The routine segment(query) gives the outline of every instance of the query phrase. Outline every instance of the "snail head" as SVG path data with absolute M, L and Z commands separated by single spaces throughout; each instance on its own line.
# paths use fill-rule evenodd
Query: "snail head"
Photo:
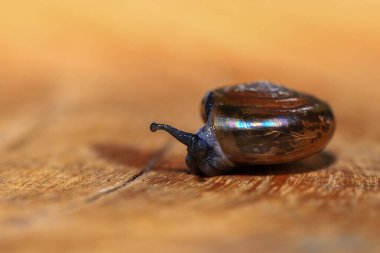
M 163 124 L 152 123 L 150 126 L 150 131 L 155 132 L 158 130 L 162 130 L 167 132 L 180 142 L 187 146 L 188 153 L 186 157 L 186 163 L 192 173 L 199 174 L 204 174 L 204 167 L 209 165 L 207 164 L 209 152 L 213 149 L 206 141 L 195 134 L 188 133 L 177 129 L 169 125 Z

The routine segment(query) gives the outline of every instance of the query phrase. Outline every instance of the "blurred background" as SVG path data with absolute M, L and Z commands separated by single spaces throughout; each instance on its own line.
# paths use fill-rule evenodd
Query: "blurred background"
M 105 252 L 113 245 L 120 245 L 119 249 L 165 249 L 158 246 L 177 243 L 176 253 L 185 241 L 190 252 L 214 252 L 233 250 L 265 249 L 270 252 L 373 252 L 378 248 L 379 173 L 380 135 L 377 120 L 380 114 L 380 1 L 371 0 L 271 1 L 221 1 L 123 0 L 95 1 L 14 0 L 0 2 L 0 226 L 0 248 L 52 252 L 63 251 L 65 246 L 82 252 L 92 245 Z M 151 172 L 138 188 L 94 205 L 93 192 L 113 192 L 120 185 L 126 185 L 147 163 L 152 151 L 162 148 L 170 139 L 164 134 L 149 134 L 149 125 L 153 120 L 167 123 L 194 133 L 202 124 L 199 113 L 199 104 L 204 93 L 219 86 L 262 79 L 271 81 L 315 95 L 331 104 L 338 122 L 336 134 L 328 149 L 337 159 L 330 169 L 295 175 L 264 175 L 253 177 L 202 179 L 174 172 L 186 169 L 183 160 L 185 148 L 174 143 L 162 166 L 170 171 L 158 173 Z M 60 216 L 84 200 L 92 207 L 75 213 L 73 217 Z M 293 182 L 309 182 L 299 187 Z M 275 190 L 262 190 L 267 186 Z
M 133 111 L 149 113 L 159 106 L 161 110 L 176 110 L 163 120 L 175 121 L 179 124 L 198 113 L 198 103 L 205 91 L 222 85 L 260 79 L 270 80 L 320 96 L 332 104 L 342 124 L 353 117 L 364 124 L 379 112 L 378 106 L 379 90 L 374 88 L 379 80 L 378 68 L 380 57 L 380 21 L 378 17 L 380 3 L 372 0 L 356 1 L 327 1 L 309 2 L 293 0 L 287 1 L 190 1 L 37 1 L 11 1 L 1 3 L 0 55 L 2 96 L 1 101 L 3 110 L 7 112 L 34 100 L 67 96 L 81 100 L 93 96 L 103 101 L 126 101 L 125 107 L 133 106 Z M 372 112 L 368 118 L 360 118 L 362 110 Z M 191 128 L 201 124 L 198 117 Z

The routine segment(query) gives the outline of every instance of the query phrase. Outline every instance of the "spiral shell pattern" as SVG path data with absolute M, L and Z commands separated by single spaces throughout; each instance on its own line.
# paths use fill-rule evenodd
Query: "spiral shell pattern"
M 208 93 L 203 99 L 201 109 L 203 118 L 213 130 L 224 154 L 234 165 L 245 164 L 274 164 L 291 162 L 311 155 L 323 149 L 332 137 L 335 127 L 334 117 L 331 109 L 328 104 L 310 95 L 300 93 L 266 81 L 242 84 L 217 89 Z

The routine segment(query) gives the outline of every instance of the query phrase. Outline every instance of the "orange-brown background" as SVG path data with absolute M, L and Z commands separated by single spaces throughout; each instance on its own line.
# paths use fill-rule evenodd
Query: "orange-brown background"
M 378 128 L 380 111 L 379 67 L 380 63 L 380 2 L 372 0 L 353 1 L 60 1 L 8 1 L 0 4 L 0 232 L 0 249 L 39 252 L 45 250 L 102 251 L 135 249 L 196 251 L 245 250 L 260 249 L 275 252 L 279 250 L 314 252 L 377 251 L 380 199 L 379 192 L 380 132 Z M 134 178 L 165 144 L 171 141 L 165 135 L 148 133 L 149 123 L 153 120 L 167 122 L 189 131 L 196 131 L 202 124 L 199 115 L 199 102 L 205 91 L 221 85 L 257 80 L 266 79 L 317 95 L 332 104 L 338 123 L 337 132 L 327 151 L 335 157 L 334 162 L 309 172 L 304 168 L 296 173 L 279 173 L 263 175 L 228 176 L 204 179 L 181 173 L 186 168 L 182 161 L 185 149 L 177 144 L 172 145 L 150 171 Z M 117 188 L 98 199 L 98 192 Z

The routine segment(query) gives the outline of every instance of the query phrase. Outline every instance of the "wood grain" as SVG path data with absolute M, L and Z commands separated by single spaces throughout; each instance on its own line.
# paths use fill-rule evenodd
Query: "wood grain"
M 2 2 L 3 15 L 0 19 L 0 227 L 0 252 L 253 252 L 379 252 L 380 196 L 380 132 L 378 127 L 380 111 L 380 75 L 378 69 L 380 63 L 379 4 L 375 1 L 330 1 L 306 2 L 297 0 L 268 2 L 244 1 L 224 2 L 208 0 L 188 3 L 175 1 L 38 1 Z M 329 102 L 334 110 L 338 124 L 334 139 L 324 152 L 297 163 L 253 169 L 241 168 L 234 174 L 208 178 L 188 174 L 184 162 L 185 148 L 163 134 L 150 134 L 149 123 L 155 120 L 169 123 L 187 131 L 196 131 L 202 124 L 199 114 L 199 103 L 204 92 L 218 86 L 259 79 L 268 79 L 317 96 Z

